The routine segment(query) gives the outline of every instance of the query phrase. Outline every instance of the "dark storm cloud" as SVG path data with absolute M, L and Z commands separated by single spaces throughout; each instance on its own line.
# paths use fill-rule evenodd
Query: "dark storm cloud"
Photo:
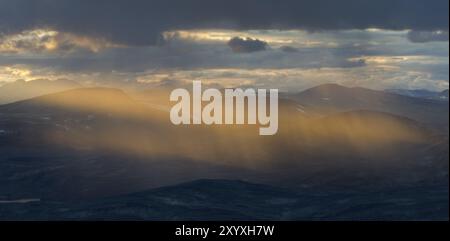
M 299 49 L 296 48 L 291 46 L 282 46 L 281 45 L 280 50 L 287 53 L 295 53 L 299 52 Z
M 410 41 L 415 43 L 419 43 L 434 42 L 440 41 L 442 42 L 449 41 L 449 32 L 447 31 L 413 31 L 415 30 L 408 32 L 407 36 Z
M 379 28 L 388 29 L 410 29 L 427 31 L 442 30 L 448 30 L 448 0 L 326 0 L 208 0 L 93 0 L 0 0 L 0 33 L 6 34 L 38 27 L 49 27 L 57 30 L 95 37 L 105 38 L 116 43 L 132 45 L 152 45 L 161 41 L 161 33 L 168 30 L 202 28 L 257 29 L 297 29 L 320 30 L 351 29 Z
M 231 39 L 227 43 L 230 48 L 231 48 L 233 52 L 238 53 L 248 53 L 267 50 L 266 49 L 268 45 L 267 42 L 257 39 L 247 38 L 235 37 Z

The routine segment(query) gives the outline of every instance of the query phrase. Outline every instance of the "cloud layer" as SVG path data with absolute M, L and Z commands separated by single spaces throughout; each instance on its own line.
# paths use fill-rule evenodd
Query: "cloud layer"
M 0 84 L 17 80 L 52 79 L 71 79 L 86 85 L 120 87 L 137 85 L 140 90 L 143 85 L 179 84 L 198 79 L 225 86 L 259 86 L 274 87 L 286 90 L 298 90 L 318 84 L 330 82 L 381 89 L 386 88 L 426 88 L 438 90 L 448 88 L 448 0 L 272 0 L 189 0 L 131 0 L 127 1 L 111 0 L 39 0 L 0 0 Z
M 227 1 L 213 0 L 105 0 L 92 1 L 88 0 L 44 0 L 40 1 L 26 0 L 0 0 L 0 33 L 15 33 L 31 29 L 49 27 L 56 30 L 94 38 L 103 38 L 118 44 L 124 44 L 137 46 L 158 44 L 161 40 L 161 34 L 165 31 L 182 29 L 221 28 L 242 30 L 253 29 L 291 29 L 324 30 L 377 28 L 386 29 L 410 29 L 427 31 L 448 30 L 448 14 L 449 4 L 448 0 L 343 0 L 339 1 L 331 0 L 231 0 Z

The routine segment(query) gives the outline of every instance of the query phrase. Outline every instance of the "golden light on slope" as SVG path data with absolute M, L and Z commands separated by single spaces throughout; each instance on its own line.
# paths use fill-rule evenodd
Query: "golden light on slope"
M 258 126 L 252 125 L 175 126 L 169 122 L 169 112 L 157 109 L 143 102 L 138 104 L 121 93 L 113 90 L 102 90 L 90 89 L 77 91 L 63 95 L 53 95 L 39 100 L 42 105 L 82 114 L 87 116 L 85 122 L 80 123 L 65 115 L 59 125 L 65 128 L 55 128 L 49 131 L 47 137 L 54 144 L 84 149 L 102 149 L 113 152 L 152 157 L 163 157 L 185 159 L 215 164 L 236 166 L 254 169 L 269 168 L 284 164 L 295 165 L 314 164 L 304 162 L 322 155 L 342 158 L 349 154 L 370 157 L 388 155 L 397 152 L 398 145 L 421 143 L 426 136 L 407 121 L 382 114 L 359 113 L 338 115 L 325 118 L 306 118 L 287 104 L 280 106 L 280 122 L 278 135 L 267 137 L 258 135 Z M 157 101 L 154 94 L 148 92 L 151 102 L 162 104 L 166 103 L 169 110 L 170 105 L 164 95 L 160 95 L 161 100 Z

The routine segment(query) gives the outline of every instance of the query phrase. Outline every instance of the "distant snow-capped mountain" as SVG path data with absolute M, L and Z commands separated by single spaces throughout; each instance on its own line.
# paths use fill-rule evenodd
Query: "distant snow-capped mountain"
M 439 100 L 448 101 L 449 94 L 449 90 L 448 89 L 443 91 L 432 91 L 424 89 L 415 89 L 411 90 L 407 89 L 386 89 L 386 92 L 393 93 L 406 96 L 419 98 L 432 99 Z

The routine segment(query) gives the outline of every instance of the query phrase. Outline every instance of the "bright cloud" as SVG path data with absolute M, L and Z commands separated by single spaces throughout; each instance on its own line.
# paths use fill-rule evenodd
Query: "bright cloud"
M 69 52 L 78 49 L 82 49 L 97 52 L 104 48 L 119 47 L 119 45 L 110 43 L 108 41 L 101 39 L 96 39 L 80 36 L 73 34 L 60 32 L 49 29 L 34 29 L 20 32 L 20 33 L 10 35 L 0 36 L 0 53 L 39 53 L 46 52 L 50 53 L 55 52 Z

